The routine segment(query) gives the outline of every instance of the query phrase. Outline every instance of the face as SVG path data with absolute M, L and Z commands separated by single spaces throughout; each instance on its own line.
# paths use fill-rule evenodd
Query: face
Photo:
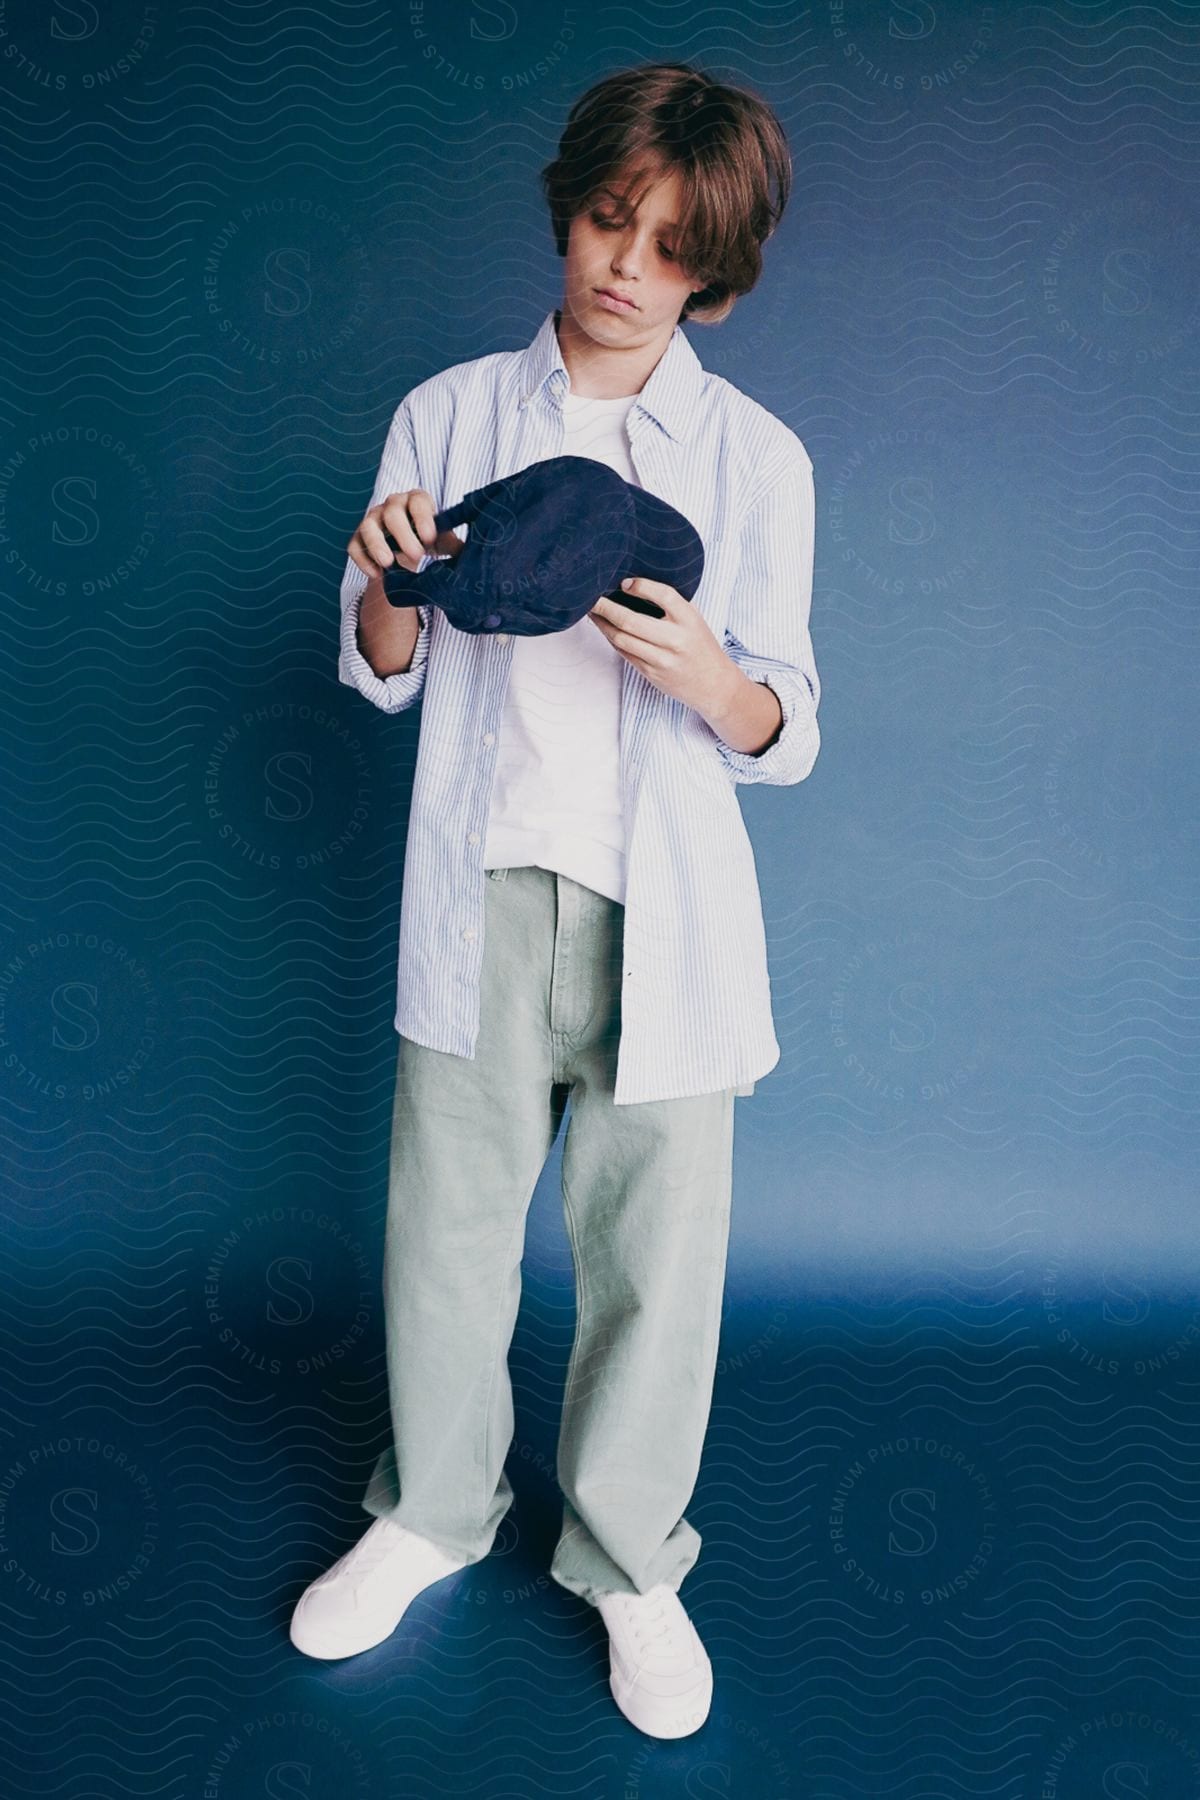
M 673 170 L 646 191 L 636 215 L 625 210 L 621 196 L 623 184 L 617 180 L 571 221 L 564 277 L 564 310 L 597 345 L 629 348 L 670 338 L 687 297 L 706 285 L 686 274 L 677 259 L 679 238 L 675 228 L 681 197 L 679 177 Z M 636 307 L 611 308 L 600 298 L 602 288 L 631 299 Z

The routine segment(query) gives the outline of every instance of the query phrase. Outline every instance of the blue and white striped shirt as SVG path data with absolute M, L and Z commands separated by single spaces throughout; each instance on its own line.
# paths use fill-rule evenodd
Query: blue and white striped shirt
M 757 869 L 734 788 L 739 782 L 797 783 L 809 775 L 818 754 L 819 683 L 809 632 L 815 517 L 812 463 L 800 439 L 766 408 L 702 365 L 680 325 L 627 415 L 630 452 L 640 485 L 676 506 L 696 526 L 705 546 L 704 577 L 693 599 L 719 642 L 747 676 L 769 684 L 780 700 L 784 723 L 775 741 L 758 756 L 731 750 L 693 708 L 659 691 L 626 661 L 622 667 L 620 769 L 627 847 L 620 1041 L 614 1091 L 616 1105 L 733 1089 L 746 1092 L 778 1062 Z M 339 679 L 388 713 L 423 702 L 402 886 L 396 1031 L 419 1045 L 471 1057 L 478 1035 L 485 898 L 482 850 L 513 640 L 507 635 L 458 632 L 437 607 L 420 607 L 420 630 L 409 671 L 378 678 L 357 647 L 358 608 L 365 576 L 349 558 L 342 583 Z M 481 485 L 562 452 L 563 398 L 569 386 L 551 311 L 528 346 L 459 363 L 413 387 L 393 416 L 371 502 L 420 487 L 443 509 Z

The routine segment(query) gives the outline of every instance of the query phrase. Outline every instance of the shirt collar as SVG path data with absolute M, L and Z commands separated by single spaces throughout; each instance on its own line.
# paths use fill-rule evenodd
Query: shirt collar
M 687 441 L 698 417 L 698 400 L 704 373 L 699 358 L 678 322 L 664 352 L 633 404 L 651 416 L 677 442 Z M 556 331 L 557 311 L 550 311 L 522 356 L 520 367 L 520 404 L 523 408 L 548 381 L 558 396 L 569 390 L 569 378 L 561 354 Z

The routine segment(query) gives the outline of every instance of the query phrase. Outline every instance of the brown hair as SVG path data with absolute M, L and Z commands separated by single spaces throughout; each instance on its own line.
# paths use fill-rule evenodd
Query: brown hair
M 679 317 L 714 324 L 728 317 L 738 296 L 753 289 L 762 272 L 761 247 L 779 223 L 791 191 L 792 166 L 784 129 L 771 108 L 754 94 L 716 81 L 687 63 L 658 63 L 632 68 L 607 77 L 582 95 L 571 108 L 556 157 L 540 171 L 559 255 L 566 256 L 571 219 L 619 175 L 628 180 L 623 199 L 630 208 L 639 205 L 644 189 L 672 169 L 678 173 L 683 194 L 678 237 L 679 262 L 691 279 L 706 283 L 702 291 L 689 295 Z

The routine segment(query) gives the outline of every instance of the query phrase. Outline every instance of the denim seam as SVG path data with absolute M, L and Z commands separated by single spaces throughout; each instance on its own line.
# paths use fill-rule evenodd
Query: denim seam
M 573 1206 L 570 1197 L 569 1185 L 564 1175 L 562 1182 L 564 1209 L 574 1264 L 577 1296 L 577 1317 L 569 1370 L 560 1415 L 560 1442 L 570 1417 L 571 1404 L 579 1373 L 579 1351 L 583 1343 L 583 1331 L 587 1307 L 588 1293 L 585 1275 L 586 1260 L 580 1251 Z
M 524 1204 L 518 1210 L 507 1245 L 507 1257 L 504 1272 L 505 1279 L 500 1288 L 492 1329 L 492 1340 L 495 1351 L 493 1358 L 487 1393 L 485 1397 L 485 1422 L 483 1468 L 483 1483 L 487 1482 L 489 1475 L 489 1460 L 492 1438 L 492 1398 L 501 1363 L 507 1360 L 507 1348 L 498 1344 L 498 1330 L 506 1296 L 511 1254 L 518 1232 L 524 1228 L 526 1216 L 538 1180 L 537 1175 L 527 1193 Z M 490 1508 L 494 1493 L 485 1491 L 479 1517 Z
M 715 1292 L 709 1318 L 707 1350 L 715 1374 L 715 1366 L 719 1356 L 722 1311 L 727 1279 L 729 1242 L 732 1234 L 733 1150 L 736 1098 L 730 1090 L 728 1100 L 728 1116 L 723 1151 L 723 1167 L 728 1174 L 722 1192 L 728 1196 L 729 1204 L 724 1231 L 724 1243 L 719 1259 L 723 1265 L 722 1279 L 715 1284 Z

